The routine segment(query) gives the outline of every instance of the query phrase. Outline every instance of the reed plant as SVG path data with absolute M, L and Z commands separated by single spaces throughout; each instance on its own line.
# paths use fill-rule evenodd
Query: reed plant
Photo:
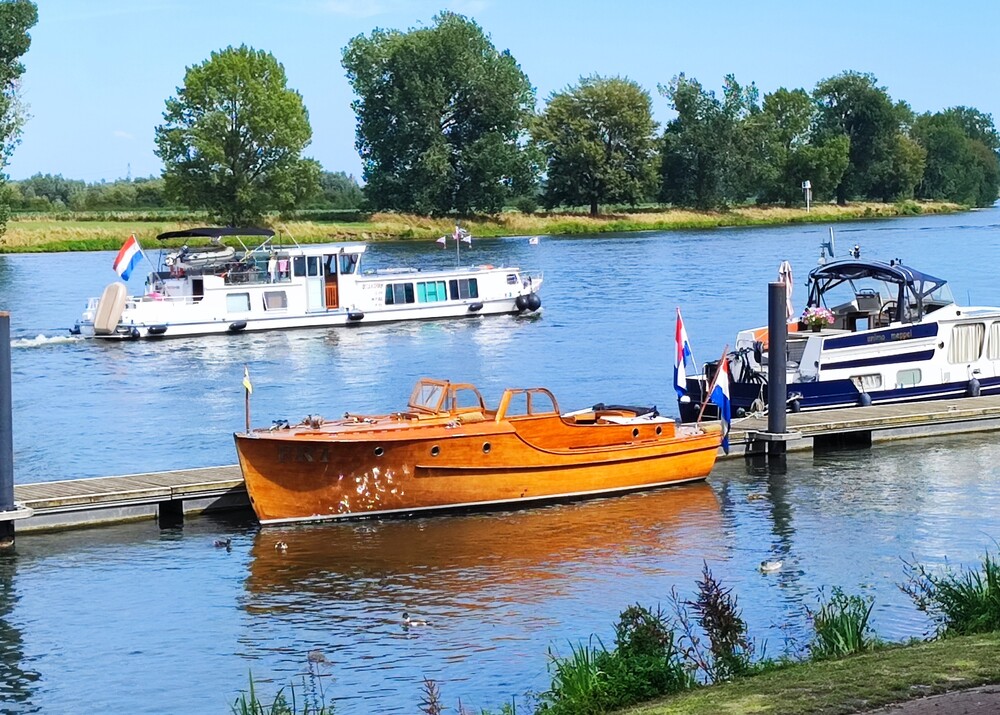
M 815 611 L 807 610 L 814 626 L 814 636 L 809 646 L 809 650 L 813 659 L 818 660 L 843 657 L 871 650 L 879 644 L 870 626 L 870 618 L 874 604 L 874 598 L 847 594 L 838 587 L 834 587 L 830 599 L 826 600 L 821 591 L 819 608 Z
M 939 635 L 967 635 L 1000 631 L 1000 565 L 995 556 L 987 551 L 983 558 L 981 569 L 952 569 L 947 564 L 939 574 L 922 565 L 904 561 L 907 581 L 899 587 L 912 598 L 918 609 L 928 614 L 937 627 Z
M 682 634 L 683 655 L 692 670 L 709 683 L 720 683 L 755 672 L 754 658 L 757 648 L 756 642 L 750 637 L 736 596 L 716 579 L 707 564 L 703 563 L 702 577 L 698 584 L 698 592 L 695 600 L 682 600 L 674 590 L 671 597 Z

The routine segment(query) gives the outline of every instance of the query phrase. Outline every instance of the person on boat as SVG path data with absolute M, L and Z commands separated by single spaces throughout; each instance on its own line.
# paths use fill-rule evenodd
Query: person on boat
M 268 278 L 268 282 L 273 283 L 277 282 L 278 268 L 277 256 L 274 250 L 270 250 L 267 266 Z

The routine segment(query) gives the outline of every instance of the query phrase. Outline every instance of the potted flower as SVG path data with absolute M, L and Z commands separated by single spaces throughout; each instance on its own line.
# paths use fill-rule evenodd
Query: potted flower
M 802 322 L 809 326 L 813 332 L 819 332 L 824 326 L 833 324 L 835 320 L 833 313 L 829 310 L 823 307 L 807 307 L 802 316 Z

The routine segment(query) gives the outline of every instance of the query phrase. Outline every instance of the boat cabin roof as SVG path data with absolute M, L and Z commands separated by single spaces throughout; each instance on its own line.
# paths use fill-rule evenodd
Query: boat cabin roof
M 269 237 L 274 235 L 274 231 L 268 228 L 248 227 L 202 227 L 165 232 L 158 235 L 157 240 L 163 240 L 181 238 L 219 238 L 227 236 L 264 236 Z
M 896 284 L 912 285 L 922 294 L 927 294 L 944 285 L 947 281 L 916 270 L 896 262 L 887 263 L 874 260 L 848 259 L 827 264 L 813 269 L 809 274 L 810 283 L 825 282 L 832 285 L 845 281 L 869 278 Z

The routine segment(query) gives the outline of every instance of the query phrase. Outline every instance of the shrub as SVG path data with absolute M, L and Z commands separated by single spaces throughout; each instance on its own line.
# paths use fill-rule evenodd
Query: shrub
M 814 659 L 838 658 L 873 649 L 877 644 L 877 640 L 869 626 L 869 621 L 875 599 L 846 594 L 839 588 L 833 588 L 830 601 L 824 601 L 821 592 L 819 609 L 815 612 L 809 611 L 814 627 L 814 637 L 809 648 Z
M 710 682 L 722 682 L 751 672 L 755 647 L 753 640 L 749 638 L 746 622 L 742 618 L 737 599 L 730 588 L 725 588 L 714 577 L 706 562 L 698 586 L 698 594 L 695 601 L 689 601 L 683 604 L 692 608 L 698 623 L 708 640 L 710 649 L 706 652 L 690 626 L 686 612 L 679 612 L 690 647 L 686 650 L 686 656 L 693 664 L 695 668 L 702 671 Z
M 943 573 L 935 574 L 924 566 L 904 561 L 907 581 L 899 587 L 910 596 L 920 610 L 926 612 L 933 620 L 941 634 L 966 635 L 1000 630 L 1000 563 L 988 552 L 984 555 L 982 570 L 953 570 L 946 565 Z
M 539 209 L 539 204 L 537 200 L 534 196 L 527 195 L 516 198 L 513 202 L 513 206 L 522 213 L 527 214 L 533 214 Z

